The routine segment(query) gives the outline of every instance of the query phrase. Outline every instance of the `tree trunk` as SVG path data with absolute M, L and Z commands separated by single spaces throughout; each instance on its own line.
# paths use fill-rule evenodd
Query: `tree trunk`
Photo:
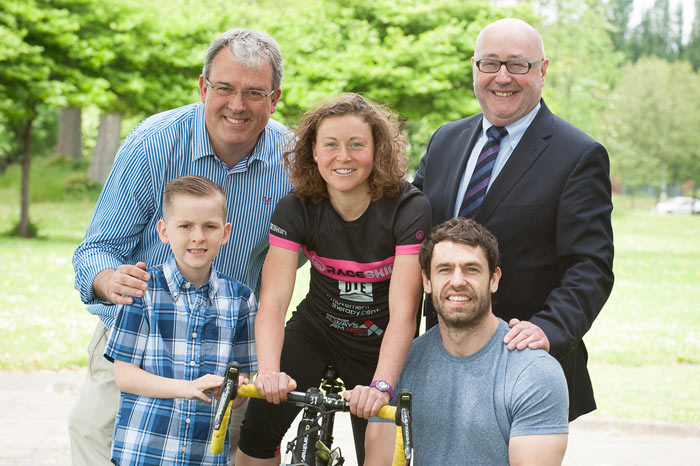
M 122 114 L 116 113 L 111 113 L 101 114 L 96 145 L 92 160 L 88 170 L 88 175 L 91 180 L 100 183 L 104 183 L 107 178 L 120 143 L 121 135 Z
M 67 156 L 74 159 L 78 159 L 82 158 L 82 143 L 81 120 L 81 108 L 77 107 L 61 107 L 59 114 L 59 122 L 58 135 L 56 149 L 56 154 Z
M 21 142 L 23 154 L 22 169 L 21 199 L 20 223 L 19 221 L 18 231 L 21 236 L 27 238 L 31 236 L 29 230 L 29 188 L 30 178 L 31 156 L 31 133 L 32 125 L 34 120 L 30 119 L 25 123 L 24 128 L 20 129 L 21 134 L 18 135 Z

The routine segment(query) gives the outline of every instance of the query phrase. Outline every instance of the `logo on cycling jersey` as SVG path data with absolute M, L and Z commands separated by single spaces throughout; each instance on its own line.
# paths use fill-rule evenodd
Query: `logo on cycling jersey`
M 325 264 L 317 257 L 319 256 L 311 256 L 311 261 L 314 267 L 320 272 L 324 272 L 326 268 Z
M 271 230 L 281 235 L 286 236 L 287 236 L 287 231 L 284 229 L 274 224 L 271 224 L 270 227 Z
M 370 320 L 367 320 L 362 323 L 359 323 L 336 317 L 326 313 L 326 318 L 329 322 L 329 326 L 350 334 L 361 336 L 381 335 L 385 332 Z
M 373 290 L 372 283 L 356 282 L 338 281 L 339 291 L 339 297 L 346 300 L 357 302 L 373 302 Z

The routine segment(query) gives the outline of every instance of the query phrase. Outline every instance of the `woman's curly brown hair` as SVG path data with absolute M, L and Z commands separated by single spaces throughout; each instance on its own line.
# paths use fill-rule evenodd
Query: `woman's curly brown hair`
M 369 178 L 372 202 L 384 198 L 394 198 L 399 195 L 401 184 L 406 176 L 407 159 L 405 153 L 407 140 L 401 135 L 398 117 L 386 107 L 369 101 L 358 94 L 346 94 L 322 105 L 305 114 L 297 129 L 294 147 L 284 153 L 285 164 L 295 194 L 312 202 L 317 205 L 329 197 L 326 185 L 313 158 L 313 149 L 321 122 L 327 118 L 350 115 L 363 119 L 371 128 L 374 141 L 374 153 L 373 166 Z

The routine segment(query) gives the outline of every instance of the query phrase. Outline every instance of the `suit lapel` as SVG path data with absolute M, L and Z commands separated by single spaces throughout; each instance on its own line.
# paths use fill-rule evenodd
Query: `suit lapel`
M 456 197 L 458 193 L 460 184 L 462 180 L 467 163 L 481 128 L 481 118 L 470 118 L 466 123 L 465 127 L 452 144 L 452 149 L 447 153 L 462 154 L 457 157 L 449 157 L 451 161 L 445 186 L 446 208 L 444 219 L 452 218 L 455 207 L 457 201 Z
M 543 152 L 549 144 L 549 140 L 552 134 L 552 114 L 543 102 L 540 110 L 509 158 L 507 162 L 488 191 L 481 206 L 478 211 L 475 220 L 483 225 L 489 220 L 505 197 L 522 178 L 532 165 Z M 531 179 L 530 182 L 536 183 L 537 179 Z

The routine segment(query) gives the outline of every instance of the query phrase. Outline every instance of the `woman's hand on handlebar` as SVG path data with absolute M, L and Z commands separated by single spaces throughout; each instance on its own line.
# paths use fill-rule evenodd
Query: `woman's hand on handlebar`
M 247 397 L 239 395 L 233 400 L 232 399 L 231 407 L 235 409 L 243 404 L 247 398 Z M 238 380 L 238 384 L 237 386 L 239 387 L 244 384 L 248 384 L 249 382 L 249 378 L 243 375 L 239 375 Z
M 368 386 L 357 385 L 353 389 L 344 392 L 343 397 L 350 402 L 350 412 L 359 417 L 366 419 L 376 416 L 381 407 L 389 403 L 390 399 L 389 394 Z
M 294 390 L 297 386 L 296 381 L 283 372 L 259 372 L 255 379 L 254 383 L 260 395 L 264 396 L 268 402 L 278 404 L 286 399 L 287 392 Z

